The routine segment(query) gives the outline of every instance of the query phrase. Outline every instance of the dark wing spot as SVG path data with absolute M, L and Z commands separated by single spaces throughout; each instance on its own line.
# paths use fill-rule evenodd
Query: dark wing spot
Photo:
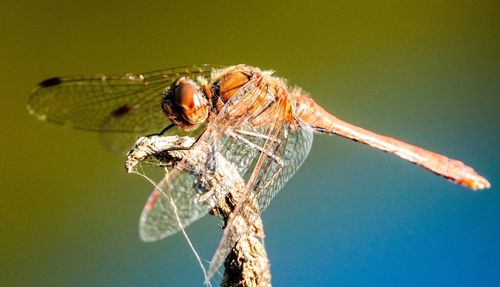
M 112 112 L 112 116 L 115 117 L 119 117 L 123 116 L 131 111 L 133 109 L 128 105 L 124 105 L 116 109 Z
M 45 80 L 39 83 L 39 86 L 42 87 L 48 87 L 57 85 L 61 83 L 61 78 L 57 77 L 53 77 Z

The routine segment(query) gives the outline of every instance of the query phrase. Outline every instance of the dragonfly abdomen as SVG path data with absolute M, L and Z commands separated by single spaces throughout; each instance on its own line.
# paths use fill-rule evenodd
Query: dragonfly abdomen
M 335 134 L 370 146 L 395 155 L 405 160 L 409 161 L 456 183 L 475 190 L 479 189 L 490 188 L 490 183 L 484 178 L 476 173 L 474 169 L 457 160 L 451 159 L 443 155 L 404 142 L 393 138 L 375 133 L 344 121 L 334 116 L 326 111 L 311 98 L 305 94 L 300 94 L 295 97 L 294 112 L 294 116 L 300 123 L 308 125 L 315 130 L 322 133 Z

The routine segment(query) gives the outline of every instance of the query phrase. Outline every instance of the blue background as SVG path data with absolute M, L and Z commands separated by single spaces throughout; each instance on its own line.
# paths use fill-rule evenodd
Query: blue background
M 231 64 L 244 63 L 275 71 L 306 90 L 330 112 L 353 123 L 465 161 L 492 182 L 492 189 L 474 193 L 391 156 L 337 137 L 316 135 L 311 155 L 263 214 L 274 286 L 500 286 L 500 174 L 500 56 L 500 5 L 498 1 L 433 1 L 403 4 L 399 1 L 373 2 L 271 2 L 187 1 L 167 3 L 148 1 L 4 1 L 0 3 L 0 28 L 2 32 L 0 82 L 0 158 L 0 286 L 201 286 L 203 277 L 191 252 L 180 234 L 154 244 L 140 242 L 137 231 L 138 217 L 151 188 L 144 179 L 123 173 L 123 160 L 103 148 L 96 135 L 43 123 L 28 115 L 25 106 L 29 93 L 36 83 L 50 76 L 143 71 L 198 63 Z M 206 217 L 187 229 L 204 259 L 209 260 L 221 235 L 214 218 Z

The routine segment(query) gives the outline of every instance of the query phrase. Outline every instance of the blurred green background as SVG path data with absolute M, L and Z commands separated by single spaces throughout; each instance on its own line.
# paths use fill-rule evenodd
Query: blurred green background
M 275 199 L 264 215 L 274 286 L 500 286 L 500 163 L 500 1 L 430 1 L 346 2 L 172 1 L 4 1 L 0 4 L 1 55 L 0 84 L 1 169 L 0 174 L 0 286 L 201 286 L 203 276 L 182 236 L 178 235 L 150 245 L 139 241 L 137 229 L 139 214 L 152 187 L 143 179 L 124 172 L 123 160 L 103 148 L 95 134 L 45 124 L 28 115 L 25 106 L 31 90 L 40 80 L 57 75 L 136 72 L 197 63 L 230 64 L 244 63 L 275 71 L 310 92 L 328 111 L 355 124 L 417 144 L 467 162 L 492 182 L 493 189 L 473 193 L 396 158 L 343 139 L 319 135 L 304 166 Z M 214 219 L 207 217 L 187 229 L 201 255 L 209 260 L 221 234 Z

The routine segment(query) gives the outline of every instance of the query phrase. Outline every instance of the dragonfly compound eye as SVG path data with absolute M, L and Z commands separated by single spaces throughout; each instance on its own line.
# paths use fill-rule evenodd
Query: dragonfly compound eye
M 207 119 L 209 107 L 208 100 L 198 86 L 190 79 L 183 77 L 178 79 L 166 93 L 162 102 L 162 108 L 167 117 L 184 130 L 192 130 Z

